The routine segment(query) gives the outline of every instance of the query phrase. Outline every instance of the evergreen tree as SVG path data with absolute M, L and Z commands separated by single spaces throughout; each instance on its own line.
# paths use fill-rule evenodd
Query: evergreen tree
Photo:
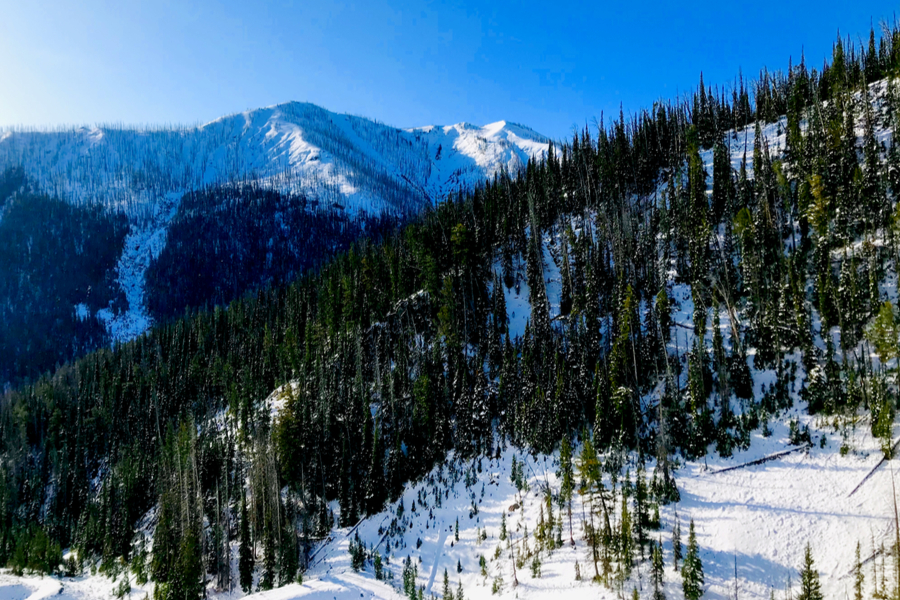
M 575 546 L 572 527 L 572 497 L 575 489 L 572 448 L 568 436 L 564 436 L 560 445 L 560 463 L 559 470 L 557 474 L 560 480 L 560 490 L 559 497 L 560 503 L 565 505 L 567 511 L 569 523 L 570 541 L 571 545 Z
M 660 542 L 653 546 L 651 557 L 651 578 L 653 585 L 653 591 L 652 600 L 667 600 L 663 591 L 664 577 L 664 563 L 661 539 Z
M 634 540 L 632 536 L 633 531 L 631 514 L 628 509 L 627 496 L 624 492 L 622 498 L 620 520 L 620 531 L 618 548 L 620 552 L 619 561 L 623 568 L 625 578 L 630 577 L 631 569 L 634 563 Z
M 682 570 L 683 589 L 686 600 L 698 600 L 702 597 L 703 593 L 704 576 L 702 564 L 699 554 L 699 547 L 697 543 L 693 518 L 690 524 L 687 552 Z
M 454 600 L 453 592 L 450 586 L 448 573 L 445 567 L 443 577 L 442 598 L 445 600 Z
M 673 570 L 678 571 L 679 569 L 678 563 L 682 558 L 682 547 L 680 527 L 680 522 L 676 513 L 675 513 L 672 537 L 673 555 Z
M 805 549 L 803 566 L 800 572 L 800 591 L 796 600 L 823 600 L 819 578 L 819 574 L 815 567 L 809 543 L 808 542 Z
M 250 594 L 253 583 L 254 560 L 252 542 L 250 535 L 250 525 L 247 511 L 246 496 L 242 496 L 240 519 L 239 573 L 240 585 L 245 594 Z

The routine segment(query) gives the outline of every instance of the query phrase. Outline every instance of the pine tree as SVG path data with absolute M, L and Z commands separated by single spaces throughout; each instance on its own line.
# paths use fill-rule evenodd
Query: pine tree
M 560 463 L 559 470 L 557 474 L 560 480 L 560 492 L 559 499 L 561 504 L 565 504 L 568 514 L 570 537 L 570 545 L 575 545 L 573 534 L 572 519 L 572 499 L 575 487 L 573 463 L 573 451 L 568 436 L 564 436 L 560 445 Z
M 275 583 L 276 565 L 275 536 L 270 525 L 264 537 L 263 568 L 259 584 L 260 590 L 270 590 L 274 588 Z
M 898 328 L 891 301 L 885 301 L 881 306 L 879 312 L 867 330 L 867 337 L 873 344 L 883 369 L 886 363 L 897 356 L 900 349 L 898 345 Z
M 809 542 L 807 543 L 804 555 L 804 563 L 800 573 L 800 591 L 796 600 L 823 600 L 823 596 L 821 590 L 821 586 L 819 578 L 819 574 L 815 567 Z
M 702 597 L 703 593 L 704 576 L 702 564 L 699 554 L 699 549 L 696 538 L 694 523 L 692 518 L 690 525 L 687 552 L 682 570 L 683 589 L 686 600 L 698 600 Z M 809 599 L 812 600 L 822 600 L 820 599 Z
M 442 596 L 444 600 L 454 600 L 454 596 L 450 586 L 449 578 L 447 569 L 445 567 L 444 572 L 443 579 Z
M 242 590 L 247 594 L 251 592 L 253 581 L 254 560 L 250 530 L 249 520 L 247 512 L 246 496 L 242 496 L 241 512 L 240 535 L 239 560 L 239 577 Z
M 586 435 L 577 466 L 579 477 L 582 483 L 579 493 L 588 497 L 588 522 L 584 524 L 586 532 L 586 537 L 591 548 L 591 552 L 595 570 L 595 579 L 600 580 L 600 574 L 598 565 L 600 557 L 599 552 L 601 537 L 594 523 L 595 499 L 598 495 L 602 501 L 603 495 L 599 458 L 590 438 Z
M 623 493 L 622 497 L 620 523 L 621 528 L 620 531 L 619 548 L 620 552 L 620 562 L 623 567 L 625 578 L 629 578 L 634 561 L 634 540 L 632 536 L 633 531 L 632 520 L 630 513 L 628 509 L 627 494 Z
M 682 558 L 682 547 L 680 526 L 680 522 L 677 515 L 677 512 L 675 512 L 672 540 L 673 550 L 673 570 L 678 571 L 679 569 L 678 563 Z
M 665 572 L 661 538 L 659 543 L 653 546 L 651 558 L 651 577 L 654 591 L 653 592 L 652 600 L 667 600 L 663 591 Z
M 379 551 L 376 550 L 374 554 L 373 561 L 373 565 L 375 577 L 379 581 L 384 579 L 383 564 L 382 557 Z
M 639 547 L 642 560 L 645 556 L 644 552 L 648 539 L 647 531 L 650 526 L 650 518 L 647 486 L 645 481 L 643 464 L 639 464 L 635 485 L 634 496 L 634 518 L 633 527 L 635 540 Z
M 855 553 L 854 576 L 854 600 L 863 600 L 863 586 L 865 578 L 862 569 L 862 565 L 860 551 L 860 544 L 858 541 Z

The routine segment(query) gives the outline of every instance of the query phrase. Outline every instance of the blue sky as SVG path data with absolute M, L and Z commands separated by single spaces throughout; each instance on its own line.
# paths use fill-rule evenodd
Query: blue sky
M 222 115 L 291 100 L 310 101 L 335 111 L 357 114 L 402 127 L 465 121 L 482 124 L 503 119 L 523 123 L 554 138 L 568 137 L 572 129 L 601 116 L 648 107 L 658 98 L 671 98 L 695 86 L 701 69 L 707 84 L 730 85 L 739 70 L 754 78 L 762 66 L 784 70 L 791 55 L 796 61 L 804 49 L 808 64 L 818 67 L 829 53 L 837 31 L 854 38 L 867 37 L 870 22 L 894 18 L 892 2 L 808 1 L 804 2 L 719 2 L 712 8 L 705 2 L 569 2 L 565 0 L 464 2 L 370 0 L 366 2 L 297 1 L 293 2 L 80 0 L 76 2 L 0 0 L 0 125 L 46 125 L 109 122 L 152 124 L 206 122 Z

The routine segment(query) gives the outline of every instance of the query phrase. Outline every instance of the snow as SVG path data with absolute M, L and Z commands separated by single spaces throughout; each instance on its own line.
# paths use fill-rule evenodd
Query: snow
M 74 307 L 75 314 L 78 319 L 82 321 L 86 320 L 90 315 L 90 309 L 86 304 L 82 303 L 77 303 Z
M 392 588 L 363 575 L 351 573 L 343 573 L 339 576 L 328 576 L 307 581 L 302 584 L 292 584 L 272 590 L 251 595 L 254 600 L 358 600 L 362 598 L 366 600 L 403 600 L 407 597 Z
M 107 600 L 113 597 L 113 591 L 118 585 L 108 578 L 100 576 L 87 576 L 61 579 L 28 575 L 17 577 L 7 573 L 0 573 L 0 600 L 79 600 Z M 145 595 L 147 591 L 133 584 L 131 594 L 138 597 Z
M 690 519 L 695 523 L 706 580 L 706 598 L 768 599 L 773 591 L 781 597 L 789 579 L 796 585 L 805 545 L 811 546 L 826 597 L 851 596 L 855 545 L 859 542 L 863 558 L 876 557 L 865 566 L 867 593 L 873 590 L 872 566 L 881 569 L 878 548 L 893 541 L 895 461 L 882 462 L 881 448 L 864 417 L 828 419 L 808 415 L 793 385 L 793 409 L 771 417 L 770 430 L 753 432 L 750 447 L 724 459 L 713 452 L 701 460 L 677 459 L 675 477 L 681 496 L 680 504 L 660 507 L 662 527 L 650 537 L 662 540 L 666 559 L 667 597 L 681 598 L 680 577 L 671 567 L 671 532 L 677 516 L 685 543 Z M 417 584 L 438 595 L 445 568 L 454 589 L 461 582 L 468 600 L 488 600 L 496 577 L 504 579 L 500 597 L 540 600 L 566 593 L 576 598 L 617 598 L 617 592 L 591 582 L 592 564 L 581 532 L 582 498 L 576 496 L 573 507 L 575 547 L 567 545 L 542 556 L 542 577 L 533 579 L 527 565 L 516 573 L 519 585 L 515 588 L 507 544 L 498 541 L 502 515 L 520 548 L 526 531 L 535 532 L 544 488 L 558 491 L 557 455 L 536 455 L 508 446 L 497 459 L 463 460 L 452 454 L 423 479 L 406 485 L 401 499 L 351 528 L 335 530 L 314 552 L 304 583 L 252 595 L 262 600 L 377 598 L 399 600 L 403 558 L 410 557 L 418 567 Z M 318 193 L 344 198 L 350 210 L 384 209 L 392 201 L 366 189 L 363 179 L 375 173 L 397 175 L 398 189 L 415 190 L 429 201 L 438 201 L 459 185 L 519 167 L 546 148 L 547 140 L 523 127 L 501 121 L 481 128 L 467 124 L 399 130 L 303 104 L 294 103 L 227 117 L 191 131 L 209 133 L 220 142 L 206 158 L 196 158 L 201 181 L 209 183 L 221 177 L 243 143 L 249 171 L 274 186 L 313 186 Z M 129 233 L 118 276 L 130 303 L 129 320 L 110 314 L 111 325 L 123 340 L 150 324 L 143 307 L 142 269 L 165 242 L 165 228 L 177 208 L 177 195 L 164 195 Z M 694 307 L 691 287 L 677 282 L 674 265 L 669 265 L 669 293 L 673 306 L 668 352 L 682 356 L 692 346 Z M 531 313 L 523 258 L 514 256 L 512 287 L 502 283 L 512 337 L 522 336 Z M 542 235 L 544 274 L 551 316 L 558 316 L 561 287 L 560 235 L 552 230 Z M 60 591 L 56 580 L 0 576 L 0 600 L 41 600 Z M 354 535 L 386 557 L 387 583 L 375 581 L 370 562 L 359 574 L 351 570 L 348 546 Z M 122 132 L 95 128 L 69 132 L 82 146 L 58 147 L 60 154 L 84 157 Z M 88 598 L 108 597 L 112 584 L 98 576 L 63 581 L 64 594 Z M 751 176 L 754 133 L 752 126 L 728 137 L 734 169 L 738 169 L 745 151 Z M 650 598 L 648 563 L 641 562 L 623 589 Z M 761 127 L 773 157 L 783 152 L 785 120 Z M 756 398 L 775 382 L 775 372 L 752 369 L 754 349 L 747 349 Z M 802 449 L 791 443 L 788 422 L 793 420 L 810 429 L 813 445 Z M 509 481 L 513 457 L 525 463 L 528 489 L 520 494 Z M 274 391 L 265 402 L 273 419 L 281 413 L 290 383 Z M 732 348 L 730 315 L 721 309 L 719 322 L 726 348 Z M 886 296 L 896 299 L 898 277 L 891 271 L 881 287 Z M 6 150 L 14 137 L 9 131 L 0 137 L 0 158 Z M 820 319 L 812 312 L 816 344 L 822 347 Z M 634 477 L 637 456 L 627 455 L 625 466 Z M 709 175 L 712 171 L 712 151 L 701 153 Z M 368 162 L 346 162 L 348 149 Z M 480 557 L 487 559 L 488 577 L 480 575 Z M 712 337 L 713 319 L 707 319 L 706 338 Z M 574 580 L 576 560 L 584 579 Z M 240 597 L 240 592 L 215 594 L 209 596 Z M 499 260 L 493 269 L 503 282 Z M 568 523 L 564 524 L 563 539 L 568 541 Z M 806 376 L 798 366 L 797 381 Z
M 731 459 L 712 457 L 706 463 L 687 463 L 678 478 L 682 496 L 679 515 L 683 522 L 695 518 L 711 597 L 727 597 L 733 589 L 734 558 L 737 557 L 739 583 L 742 597 L 768 598 L 770 589 L 783 590 L 790 576 L 795 582 L 805 546 L 809 542 L 821 577 L 826 598 L 853 594 L 849 574 L 853 567 L 855 544 L 860 542 L 864 559 L 873 553 L 872 543 L 890 545 L 893 533 L 892 478 L 893 462 L 877 471 L 854 496 L 848 495 L 879 462 L 882 456 L 877 442 L 860 427 L 850 432 L 850 445 L 855 449 L 845 457 L 840 454 L 841 436 L 827 427 L 812 430 L 815 434 L 813 447 L 807 452 L 797 452 L 763 465 L 716 474 L 715 470 L 750 461 L 786 448 L 787 428 L 783 422 L 775 425 L 773 436 L 767 439 L 755 434 L 750 450 Z M 671 522 L 673 510 L 666 508 L 665 518 Z M 825 436 L 826 447 L 818 447 L 820 436 Z M 801 421 L 812 425 L 810 417 L 800 417 Z
M 805 545 L 810 543 L 826 597 L 851 596 L 855 546 L 860 542 L 863 560 L 893 540 L 893 461 L 879 466 L 882 452 L 864 423 L 836 431 L 833 424 L 795 412 L 773 422 L 770 437 L 755 432 L 750 448 L 727 459 L 713 455 L 698 461 L 682 461 L 674 475 L 682 498 L 679 504 L 660 507 L 661 529 L 649 536 L 663 541 L 666 568 L 666 595 L 681 598 L 680 577 L 671 567 L 671 533 L 677 511 L 685 544 L 689 520 L 694 521 L 706 580 L 703 597 L 714 599 L 734 598 L 736 560 L 739 598 L 767 600 L 773 589 L 780 598 L 790 576 L 796 587 Z M 528 562 L 516 572 L 519 584 L 515 589 L 507 544 L 499 540 L 501 515 L 506 514 L 507 527 L 521 551 L 526 527 L 532 548 L 545 486 L 558 493 L 557 455 L 533 455 L 508 446 L 498 459 L 463 460 L 453 455 L 421 480 L 407 485 L 402 495 L 403 517 L 391 528 L 397 513 L 397 501 L 351 528 L 336 530 L 316 549 L 302 585 L 294 584 L 249 596 L 255 600 L 353 600 L 358 599 L 401 600 L 402 562 L 408 555 L 418 567 L 417 585 L 440 596 L 444 568 L 448 571 L 454 592 L 460 581 L 469 600 L 489 600 L 494 578 L 503 577 L 502 597 L 538 600 L 556 598 L 562 591 L 576 598 L 616 599 L 616 591 L 590 581 L 593 567 L 581 530 L 582 500 L 576 493 L 573 503 L 574 548 L 568 545 L 568 520 L 564 520 L 563 547 L 542 555 L 541 578 L 532 578 Z M 102 576 L 56 579 L 4 574 L 0 576 L 0 600 L 42 600 L 61 592 L 66 600 L 109 598 L 115 584 Z M 385 558 L 386 582 L 375 581 L 370 560 L 359 574 L 351 569 L 348 545 L 355 535 Z M 790 445 L 786 421 L 790 416 L 809 426 L 814 444 L 807 450 L 801 449 L 762 464 L 720 472 L 797 446 Z M 624 591 L 637 587 L 642 598 L 651 596 L 647 561 L 638 564 Z M 524 464 L 529 487 L 519 494 L 509 479 L 513 457 Z M 873 563 L 881 570 L 879 557 L 865 566 L 866 589 L 871 591 Z M 218 593 L 210 587 L 209 597 L 240 598 L 241 591 Z M 637 457 L 628 455 L 625 467 L 634 478 Z M 479 556 L 487 560 L 488 578 L 480 575 Z M 574 580 L 576 559 L 584 579 Z M 459 521 L 459 539 L 455 539 L 454 526 Z M 132 595 L 148 591 L 134 587 Z M 498 545 L 501 557 L 493 558 Z
M 525 166 L 530 158 L 542 159 L 548 150 L 549 140 L 529 128 L 503 120 L 480 127 L 465 123 L 442 127 L 432 126 L 407 130 L 418 139 L 426 143 L 434 159 L 431 176 L 426 186 L 432 190 L 432 197 L 438 200 L 461 187 L 469 188 L 472 182 L 492 178 L 503 170 L 513 174 Z
M 530 302 L 530 289 L 527 279 L 525 259 L 517 253 L 512 260 L 511 274 L 513 285 L 508 287 L 505 282 L 501 261 L 495 260 L 493 266 L 493 273 L 500 282 L 504 293 L 510 340 L 523 337 L 527 323 L 531 320 L 532 308 Z M 554 231 L 547 231 L 542 236 L 543 277 L 548 301 L 550 318 L 555 319 L 559 317 L 562 289 L 561 267 L 562 263 L 561 246 L 561 235 Z M 493 293 L 493 281 L 488 281 L 488 294 Z
M 177 191 L 166 195 L 156 207 L 152 216 L 144 226 L 133 225 L 124 242 L 124 248 L 117 265 L 117 280 L 128 302 L 128 309 L 123 313 L 115 313 L 109 308 L 101 309 L 97 314 L 104 322 L 115 343 L 125 342 L 142 334 L 151 326 L 152 320 L 144 302 L 145 275 L 152 259 L 157 258 L 164 247 L 166 228 L 176 214 L 181 195 Z
M 856 541 L 861 543 L 863 559 L 872 554 L 872 544 L 889 544 L 893 536 L 891 463 L 878 469 L 853 496 L 848 495 L 882 459 L 878 444 L 862 425 L 849 430 L 846 440 L 828 424 L 797 413 L 800 422 L 810 425 L 814 446 L 759 465 L 719 472 L 791 448 L 786 421 L 773 422 L 771 435 L 754 434 L 750 449 L 727 459 L 712 456 L 701 461 L 685 461 L 675 474 L 682 502 L 661 508 L 662 531 L 650 533 L 653 539 L 662 538 L 667 568 L 667 595 L 681 597 L 680 577 L 671 570 L 671 533 L 676 511 L 682 527 L 682 543 L 686 543 L 689 520 L 694 518 L 706 580 L 705 595 L 709 598 L 733 598 L 735 559 L 740 598 L 768 599 L 772 588 L 780 595 L 790 577 L 796 583 L 805 545 L 810 542 L 827 598 L 849 594 Z M 494 560 L 502 513 L 519 544 L 525 528 L 534 533 L 545 484 L 557 491 L 556 456 L 533 456 L 509 447 L 499 460 L 462 461 L 452 458 L 421 481 L 407 486 L 402 498 L 405 510 L 395 534 L 385 534 L 396 515 L 397 502 L 351 529 L 337 530 L 319 551 L 307 577 L 340 577 L 350 573 L 348 543 L 357 533 L 367 546 L 389 556 L 395 584 L 401 579 L 402 561 L 408 554 L 418 565 L 418 584 L 438 594 L 443 571 L 447 568 L 454 591 L 461 580 L 467 598 L 477 600 L 491 598 L 491 582 L 499 574 L 505 582 L 502 596 L 535 599 L 550 598 L 564 590 L 582 597 L 615 598 L 616 592 L 589 581 L 592 570 L 589 553 L 580 533 L 581 499 L 576 496 L 573 508 L 576 548 L 566 546 L 543 556 L 542 578 L 533 579 L 527 565 L 517 572 L 519 587 L 512 588 L 512 570 L 504 542 L 500 559 Z M 526 462 L 530 490 L 521 495 L 522 509 L 507 510 L 521 499 L 508 479 L 513 455 Z M 625 591 L 638 586 L 642 597 L 650 597 L 647 562 L 638 566 Z M 483 554 L 488 560 L 488 579 L 481 576 L 477 559 Z M 579 560 L 584 581 L 574 581 L 574 561 Z M 458 518 L 459 540 L 454 540 L 453 528 Z M 481 541 L 476 533 L 485 530 L 488 539 Z M 845 442 L 850 450 L 842 455 L 840 448 Z M 825 447 L 819 447 L 820 436 L 826 436 Z M 562 537 L 568 542 L 567 522 Z M 462 566 L 462 573 L 456 573 L 457 560 Z
M 299 393 L 300 387 L 300 382 L 295 380 L 280 386 L 267 397 L 264 404 L 269 410 L 270 417 L 273 421 L 283 412 L 290 393 Z
M 251 179 L 285 191 L 302 191 L 319 200 L 369 212 L 401 209 L 401 199 L 417 206 L 439 201 L 460 187 L 469 189 L 504 169 L 515 172 L 533 156 L 539 158 L 547 151 L 550 140 L 525 127 L 501 121 L 481 128 L 464 123 L 443 127 L 399 129 L 356 116 L 333 113 L 310 103 L 290 102 L 219 118 L 202 126 L 174 128 L 131 128 L 116 126 L 65 128 L 44 131 L 13 129 L 0 133 L 0 166 L 19 163 L 40 188 L 75 202 L 98 201 L 110 207 L 136 212 L 158 204 L 165 194 Z M 434 158 L 439 145 L 443 149 L 439 158 Z
M 512 272 L 513 286 L 507 287 L 503 277 L 503 270 L 498 260 L 494 265 L 494 272 L 502 287 L 507 313 L 509 337 L 513 340 L 524 336 L 525 328 L 531 317 L 530 291 L 525 273 L 525 265 L 520 256 L 516 255 L 513 259 L 513 267 Z M 493 293 L 493 281 L 490 281 L 488 292 Z

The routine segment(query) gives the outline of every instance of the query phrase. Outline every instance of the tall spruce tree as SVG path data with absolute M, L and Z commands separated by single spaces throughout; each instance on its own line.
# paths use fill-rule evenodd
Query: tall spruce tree
M 796 600 L 823 600 L 818 570 L 816 570 L 811 550 L 811 545 L 807 543 L 804 554 L 803 565 L 800 572 L 800 590 Z
M 698 600 L 702 597 L 703 593 L 704 576 L 702 562 L 699 555 L 699 547 L 697 542 L 694 523 L 691 518 L 687 550 L 682 571 L 682 586 L 686 600 Z
M 241 588 L 245 594 L 249 594 L 252 590 L 253 582 L 254 560 L 253 548 L 250 530 L 250 524 L 247 509 L 246 496 L 242 495 L 240 518 L 240 535 L 239 558 L 239 579 Z

